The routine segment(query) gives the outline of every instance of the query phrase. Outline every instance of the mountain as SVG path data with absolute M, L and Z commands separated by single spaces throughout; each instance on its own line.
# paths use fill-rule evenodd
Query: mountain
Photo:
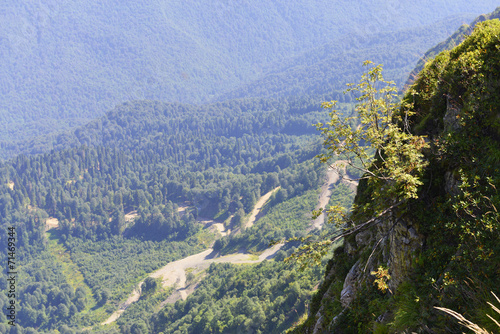
M 46 1 L 3 1 L 0 13 L 4 28 L 0 33 L 0 60 L 3 64 L 0 79 L 0 122 L 5 125 L 0 137 L 3 145 L 15 146 L 19 140 L 81 125 L 123 102 L 142 99 L 190 103 L 206 102 L 235 87 L 248 83 L 271 71 L 285 59 L 298 56 L 313 48 L 355 35 L 411 29 L 432 24 L 446 17 L 466 13 L 474 15 L 490 10 L 495 5 L 493 0 L 474 2 L 462 0 L 450 4 L 445 0 L 414 3 L 396 4 L 389 1 L 366 2 L 303 0 L 292 3 L 282 1 L 230 2 L 220 0 L 208 3 L 169 2 L 149 0 L 138 3 L 131 1 L 109 1 L 97 4 L 82 0 L 70 2 Z M 431 39 L 430 46 L 439 40 Z
M 427 61 L 433 58 L 442 51 L 449 50 L 461 43 L 473 30 L 476 25 L 480 22 L 488 20 L 499 19 L 500 17 L 500 8 L 495 9 L 492 13 L 481 15 L 473 21 L 470 25 L 466 24 L 462 25 L 457 31 L 443 41 L 427 51 L 417 64 L 415 68 L 410 75 L 409 79 L 406 84 L 408 85 L 412 83 L 416 76 L 423 68 L 426 62 Z
M 397 86 L 401 88 L 407 79 L 408 75 L 422 55 L 429 48 L 431 40 L 443 40 L 452 34 L 458 26 L 471 20 L 468 16 L 457 16 L 442 20 L 431 25 L 414 28 L 388 32 L 353 33 L 344 37 L 307 51 L 301 55 L 289 58 L 279 64 L 273 69 L 267 72 L 258 79 L 252 82 L 220 96 L 219 100 L 248 97 L 266 97 L 275 98 L 283 96 L 306 96 L 317 95 L 322 96 L 324 100 L 331 99 L 343 101 L 350 97 L 343 94 L 347 82 L 354 82 L 361 76 L 362 70 L 359 65 L 368 59 L 376 63 L 385 64 L 385 74 L 387 79 L 396 81 Z M 386 52 L 393 49 L 393 52 Z
M 302 333 L 415 332 L 461 332 L 463 329 L 454 318 L 435 308 L 442 307 L 453 310 L 491 332 L 498 331 L 498 327 L 486 315 L 498 317 L 486 303 L 495 301 L 490 292 L 498 293 L 500 253 L 499 177 L 498 168 L 500 161 L 500 101 L 496 76 L 500 68 L 500 21 L 494 20 L 477 23 L 471 34 L 450 51 L 443 51 L 425 65 L 405 94 L 401 113 L 408 116 L 408 125 L 413 134 L 425 136 L 428 147 L 422 151 L 427 166 L 423 172 L 417 198 L 405 200 L 401 197 L 375 198 L 375 194 L 383 192 L 383 187 L 391 187 L 390 183 L 362 180 L 358 188 L 352 219 L 342 246 L 336 249 L 318 293 L 313 299 L 308 321 L 296 331 Z M 374 211 L 374 204 L 385 200 L 385 211 Z M 380 156 L 389 161 L 391 153 L 383 150 Z M 375 164 L 383 164 L 381 159 Z
M 81 334 L 86 333 L 212 333 L 217 332 L 272 333 L 326 329 L 350 332 L 420 330 L 458 327 L 442 314 L 433 313 L 432 305 L 452 308 L 481 323 L 487 293 L 498 285 L 498 139 L 497 84 L 499 23 L 483 23 L 458 49 L 442 54 L 427 66 L 403 100 L 412 112 L 405 127 L 433 144 L 422 152 L 427 162 L 418 198 L 405 201 L 364 231 L 346 237 L 342 246 L 331 249 L 329 262 L 315 246 L 329 246 L 329 237 L 342 231 L 321 216 L 313 221 L 310 212 L 322 205 L 351 207 L 355 184 L 339 177 L 357 174 L 350 168 L 329 169 L 316 158 L 324 151 L 313 123 L 329 121 L 328 112 L 319 105 L 318 98 L 339 92 L 313 91 L 313 83 L 287 90 L 277 86 L 265 99 L 258 96 L 197 105 L 176 101 L 206 101 L 274 72 L 285 76 L 304 65 L 314 76 L 322 61 L 333 66 L 328 47 L 341 40 L 345 49 L 354 41 L 375 56 L 393 40 L 403 42 L 400 26 L 422 47 L 428 35 L 421 25 L 441 29 L 443 12 L 453 26 L 464 10 L 474 12 L 479 6 L 469 2 L 374 3 L 367 3 L 307 1 L 291 4 L 280 2 L 219 2 L 203 4 L 185 2 L 103 3 L 40 1 L 2 4 L 6 27 L 0 41 L 5 59 L 3 91 L 7 93 L 1 113 L 5 139 L 0 144 L 9 159 L 0 162 L 0 245 L 10 252 L 0 252 L 0 263 L 11 262 L 10 273 L 0 272 L 0 308 L 15 305 L 15 328 L 11 314 L 0 312 L 0 332 Z M 361 180 L 352 217 L 355 225 L 369 218 L 374 203 L 392 203 L 391 196 L 375 197 L 380 185 Z M 310 251 L 316 266 L 301 268 L 295 261 L 303 246 Z M 400 78 L 404 59 L 410 59 L 406 51 L 392 58 L 403 63 L 385 67 Z M 353 96 L 348 96 L 337 107 L 346 115 L 354 116 Z M 391 291 L 373 288 L 372 270 Z M 308 96 L 286 96 L 297 89 Z M 174 276 L 164 275 L 177 263 Z M 356 44 L 345 55 L 356 54 Z

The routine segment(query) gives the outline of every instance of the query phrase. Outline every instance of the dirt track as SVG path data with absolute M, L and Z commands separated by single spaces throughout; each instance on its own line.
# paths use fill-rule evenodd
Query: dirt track
M 265 204 L 269 199 L 273 193 L 279 189 L 281 187 L 277 187 L 271 191 L 260 197 L 260 198 L 255 205 L 254 209 L 253 209 L 249 219 L 246 224 L 246 228 L 250 228 L 260 217 L 263 214 L 262 209 Z
M 329 201 L 331 195 L 331 191 L 334 184 L 338 182 L 340 177 L 337 168 L 329 168 L 327 172 L 327 179 L 321 188 L 321 192 L 318 199 L 318 203 L 315 209 L 317 210 L 321 208 L 325 208 Z M 324 212 L 322 214 L 312 221 L 311 228 L 308 230 L 317 229 L 321 229 L 324 224 L 325 216 Z
M 141 292 L 141 287 L 143 282 L 141 282 L 134 290 L 123 304 L 120 305 L 119 310 L 115 311 L 106 321 L 102 323 L 104 325 L 109 324 L 113 322 L 118 319 L 128 306 L 139 299 Z
M 247 264 L 258 263 L 274 257 L 274 256 L 284 244 L 280 243 L 266 250 L 258 256 L 246 253 L 236 253 L 221 257 L 215 257 L 212 247 L 200 253 L 172 262 L 152 273 L 149 277 L 158 278 L 162 278 L 163 287 L 175 287 L 175 291 L 168 299 L 161 303 L 161 307 L 167 303 L 174 303 L 180 299 L 184 299 L 196 289 L 196 285 L 188 285 L 186 279 L 186 272 L 189 268 L 194 273 L 198 273 L 208 268 L 211 263 L 220 263 Z M 318 207 L 324 207 L 328 202 L 331 192 L 331 186 L 337 182 L 339 178 L 339 173 L 333 169 L 328 171 L 328 176 L 327 180 L 323 186 L 319 199 Z M 114 312 L 102 325 L 109 324 L 117 320 L 127 307 L 140 298 L 140 282 L 137 289 L 135 289 L 124 303 L 120 305 L 120 309 Z M 253 225 L 255 221 L 259 219 L 262 214 L 262 208 L 272 194 L 278 187 L 261 197 L 256 204 L 247 223 L 247 228 Z M 324 219 L 318 220 L 322 217 L 318 217 L 314 222 L 314 228 L 317 223 L 320 229 Z
M 327 179 L 321 188 L 321 192 L 318 199 L 318 204 L 315 209 L 317 210 L 321 208 L 325 209 L 329 201 L 331 196 L 331 192 L 333 187 L 339 180 L 353 190 L 353 191 L 357 188 L 358 182 L 354 181 L 347 177 L 340 179 L 339 169 L 343 170 L 345 176 L 347 176 L 346 171 L 345 161 L 341 160 L 336 162 L 334 166 L 329 166 L 327 173 Z M 321 229 L 324 224 L 325 218 L 325 213 L 322 214 L 312 221 L 311 228 L 310 226 L 309 230 L 315 229 L 313 228 Z

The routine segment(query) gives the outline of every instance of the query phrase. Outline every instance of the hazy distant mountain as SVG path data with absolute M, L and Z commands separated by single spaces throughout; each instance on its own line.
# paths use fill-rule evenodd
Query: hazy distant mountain
M 260 78 L 251 83 L 243 85 L 232 91 L 221 95 L 218 99 L 224 100 L 247 97 L 316 96 L 320 95 L 342 100 L 346 82 L 356 82 L 363 71 L 361 64 L 366 60 L 384 64 L 385 77 L 396 82 L 397 86 L 401 88 L 407 79 L 409 73 L 423 54 L 431 46 L 430 41 L 445 39 L 451 34 L 462 24 L 470 21 L 468 16 L 456 16 L 441 21 L 432 25 L 393 32 L 386 32 L 370 34 L 354 34 L 310 50 L 298 56 L 290 58 L 276 66 L 276 69 L 265 74 Z
M 319 46 L 354 34 L 361 35 L 424 26 L 454 14 L 467 13 L 475 15 L 493 10 L 495 1 L 428 1 L 402 3 L 398 1 L 339 1 L 303 0 L 290 2 L 282 0 L 227 1 L 221 0 L 206 2 L 182 1 L 124 1 L 112 0 L 100 2 L 78 0 L 67 2 L 53 0 L 20 2 L 7 0 L 0 5 L 0 59 L 2 66 L 0 77 L 0 121 L 3 126 L 0 141 L 12 140 L 46 133 L 78 124 L 102 114 L 120 102 L 136 99 L 152 99 L 165 101 L 202 102 L 249 82 L 274 69 L 275 64 Z

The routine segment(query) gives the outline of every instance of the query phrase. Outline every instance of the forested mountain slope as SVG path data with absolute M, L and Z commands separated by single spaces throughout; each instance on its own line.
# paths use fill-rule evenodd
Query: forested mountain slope
M 418 74 L 423 68 L 426 62 L 434 57 L 442 51 L 449 50 L 461 43 L 473 30 L 475 26 L 479 23 L 487 20 L 498 19 L 500 18 L 500 8 L 497 8 L 494 12 L 487 14 L 481 15 L 477 18 L 470 24 L 465 24 L 459 29 L 446 39 L 432 48 L 427 51 L 417 64 L 416 68 L 413 70 L 408 79 L 407 84 L 412 84 Z
M 337 100 L 344 101 L 346 97 L 343 93 L 346 82 L 355 82 L 361 75 L 362 70 L 359 65 L 368 59 L 385 65 L 384 69 L 386 78 L 395 81 L 398 87 L 402 87 L 415 64 L 429 47 L 432 40 L 438 41 L 447 38 L 459 26 L 470 20 L 470 16 L 455 16 L 430 25 L 409 29 L 407 28 L 389 32 L 377 32 L 377 30 L 360 33 L 355 32 L 310 50 L 298 56 L 287 59 L 252 83 L 243 86 L 222 95 L 219 99 L 250 97 L 310 96 L 315 95 L 323 96 L 323 100 Z
M 309 222 L 308 215 L 315 205 L 316 190 L 322 183 L 324 170 L 314 158 L 320 148 L 311 123 L 326 116 L 316 107 L 261 101 L 238 101 L 201 107 L 145 101 L 124 104 L 86 126 L 52 139 L 57 150 L 37 155 L 21 155 L 0 165 L 0 223 L 3 229 L 14 226 L 17 238 L 16 245 L 19 267 L 18 325 L 41 332 L 58 329 L 66 331 L 99 326 L 145 276 L 169 262 L 208 249 L 219 235 L 204 227 L 197 217 L 224 223 L 229 230 L 239 230 L 260 196 L 279 186 L 282 188 L 265 209 L 274 211 L 275 217 L 260 222 L 258 228 L 238 239 L 241 245 L 250 245 L 255 252 L 265 249 L 271 240 L 304 235 L 304 225 Z M 140 309 L 141 304 L 127 313 L 119 328 L 114 324 L 110 330 L 131 333 L 139 325 L 154 326 L 149 320 L 162 299 L 142 301 L 149 303 L 156 301 L 153 308 Z M 318 270 L 300 275 L 309 284 L 300 295 L 301 312 L 318 276 Z M 268 319 L 258 326 L 270 326 L 271 320 L 287 328 L 300 314 L 287 312 L 286 318 Z M 281 270 L 296 271 L 278 262 L 264 266 L 264 271 Z M 287 309 L 296 305 L 283 298 L 275 303 L 276 310 Z M 279 218 L 285 210 L 294 211 L 294 218 L 281 222 Z M 46 223 L 57 220 L 58 229 L 46 232 Z M 1 304 L 7 303 L 6 286 L 2 285 Z M 5 330 L 6 317 L 2 314 L 0 318 L 0 330 Z M 162 290 L 154 298 L 167 297 L 169 292 Z M 7 244 L 7 234 L 1 234 L 0 243 Z M 276 282 L 281 290 L 290 280 Z M 0 261 L 6 261 L 6 254 L 2 252 Z M 289 244 L 283 251 L 291 251 Z
M 310 102 L 306 99 L 302 100 L 286 100 L 246 99 L 199 106 L 175 103 L 165 103 L 153 101 L 134 101 L 117 106 L 103 116 L 75 130 L 68 131 L 53 135 L 39 137 L 21 144 L 15 149 L 25 154 L 34 154 L 46 152 L 54 149 L 59 150 L 82 145 L 93 146 L 101 145 L 129 150 L 137 150 L 150 141 L 157 141 L 166 136 L 187 142 L 192 142 L 197 138 L 214 138 L 218 136 L 222 136 L 239 138 L 251 133 L 257 133 L 261 136 L 282 134 L 295 135 L 311 134 L 315 133 L 312 123 L 319 114 L 321 109 L 318 104 Z M 179 154 L 184 153 L 182 149 L 178 149 Z
M 272 70 L 284 60 L 329 42 L 355 35 L 404 29 L 429 25 L 451 15 L 465 13 L 476 14 L 493 9 L 494 1 L 456 1 L 451 4 L 444 0 L 402 4 L 388 1 L 353 3 L 349 1 L 326 2 L 317 0 L 232 2 L 223 1 L 191 3 L 180 1 L 109 1 L 99 4 L 83 0 L 67 2 L 47 0 L 43 1 L 4 1 L 1 6 L 0 59 L 3 65 L 0 83 L 0 121 L 4 126 L 0 139 L 3 144 L 83 124 L 122 102 L 140 99 L 151 99 L 172 102 L 204 102 L 237 86 L 251 81 Z M 430 46 L 438 41 L 430 39 Z
M 296 333 L 348 333 L 371 332 L 384 333 L 405 332 L 430 333 L 461 332 L 466 329 L 459 326 L 457 320 L 434 307 L 445 307 L 458 312 L 492 333 L 497 332 L 499 328 L 487 315 L 499 318 L 486 302 L 492 302 L 498 307 L 490 291 L 498 294 L 500 271 L 500 198 L 498 190 L 500 186 L 500 98 L 497 79 L 500 68 L 500 21 L 497 19 L 476 24 L 474 31 L 462 43 L 451 50 L 442 52 L 426 64 L 406 93 L 399 115 L 408 116 L 407 123 L 397 122 L 402 129 L 404 124 L 414 135 L 423 135 L 429 146 L 420 145 L 426 166 L 420 178 L 422 184 L 415 198 L 404 198 L 400 195 L 379 199 L 376 195 L 395 183 L 380 181 L 370 178 L 361 182 L 358 189 L 351 223 L 345 228 L 354 228 L 331 260 L 321 290 L 313 299 L 308 321 Z M 394 152 L 383 149 L 374 166 L 383 166 L 394 157 Z M 385 211 L 374 206 L 385 201 Z

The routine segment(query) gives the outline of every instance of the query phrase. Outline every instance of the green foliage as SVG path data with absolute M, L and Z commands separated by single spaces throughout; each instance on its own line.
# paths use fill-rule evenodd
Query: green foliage
M 238 242 L 252 251 L 261 251 L 271 240 L 303 235 L 309 219 L 300 214 L 315 206 L 314 189 L 321 180 L 318 165 L 309 161 L 320 151 L 312 136 L 313 130 L 308 124 L 321 117 L 312 99 L 299 100 L 242 100 L 196 107 L 174 103 L 134 102 L 119 106 L 102 118 L 76 130 L 15 145 L 3 141 L 0 146 L 12 156 L 19 152 L 44 154 L 18 157 L 0 164 L 0 224 L 3 228 L 13 225 L 17 227 L 20 270 L 19 290 L 22 296 L 18 315 L 22 325 L 48 331 L 72 332 L 75 327 L 92 327 L 117 307 L 133 287 L 147 274 L 170 261 L 192 254 L 209 245 L 215 238 L 196 221 L 198 217 L 228 217 L 237 212 L 241 218 L 252 209 L 256 199 L 277 185 L 282 187 L 266 209 L 269 215 L 256 222 L 260 230 L 256 235 L 244 234 Z M 200 101 L 218 93 L 212 87 L 231 88 L 249 73 L 253 76 L 262 48 L 238 49 L 244 59 L 233 64 L 248 64 L 232 77 L 225 76 L 229 70 L 221 48 L 211 53 L 205 37 L 209 24 L 185 26 L 186 19 L 173 25 L 178 30 L 203 32 L 203 37 L 188 33 L 196 46 L 190 57 L 181 56 L 188 68 L 180 69 L 175 61 L 156 56 L 147 58 L 154 71 L 136 72 L 138 59 L 136 39 L 118 33 L 123 11 L 140 12 L 141 5 L 117 6 L 110 17 L 106 5 L 81 7 L 73 29 L 57 29 L 57 19 L 67 22 L 69 4 L 49 5 L 48 11 L 38 11 L 35 3 L 20 7 L 16 2 L 9 9 L 43 14 L 34 21 L 42 26 L 27 27 L 23 38 L 3 38 L 2 48 L 14 40 L 20 42 L 5 49 L 4 70 L 23 74 L 23 85 L 8 79 L 3 102 L 11 104 L 0 108 L 0 119 L 7 122 L 4 138 L 38 134 L 76 124 L 101 112 L 118 96 L 125 99 L 152 98 L 159 94 L 176 94 L 181 100 L 200 92 Z M 120 330 L 125 333 L 145 333 L 156 327 L 181 325 L 179 331 L 224 331 L 263 332 L 282 331 L 306 311 L 305 305 L 319 272 L 298 272 L 278 261 L 251 268 L 212 268 L 211 287 L 200 289 L 192 308 L 189 300 L 167 308 L 162 315 L 175 321 L 168 324 L 148 317 L 168 292 L 162 291 L 145 295 L 122 321 Z M 486 178 L 481 165 L 476 174 L 466 170 L 467 177 L 479 176 L 478 183 L 471 183 L 471 193 L 455 211 L 470 224 L 475 205 L 496 204 L 498 180 Z M 470 257 L 493 256 L 479 248 L 474 249 L 473 238 L 497 251 L 488 239 L 495 230 L 495 215 L 489 214 L 482 222 L 487 233 L 464 233 L 464 239 L 457 241 Z M 79 51 L 80 44 L 57 48 L 51 39 L 58 38 L 60 31 L 72 33 L 75 41 L 83 37 L 100 54 L 90 70 L 83 65 L 88 54 Z M 155 12 L 162 21 L 148 43 L 165 45 L 163 37 L 180 34 L 161 34 L 165 14 L 177 13 L 174 5 Z M 57 246 L 52 239 L 47 247 L 45 223 L 49 216 L 59 221 Z M 284 40 L 275 56 L 265 56 L 269 64 L 280 57 L 304 50 Z M 198 75 L 203 76 L 207 67 L 219 72 L 205 88 L 199 89 Z M 488 68 L 488 64 L 473 49 L 463 63 Z M 278 8 L 289 8 L 293 14 L 285 17 L 293 22 L 305 12 L 301 3 Z M 138 14 L 126 23 L 131 26 L 154 22 Z M 306 7 L 319 11 L 330 25 L 338 25 L 327 12 L 309 3 Z M 30 32 L 36 32 L 37 45 L 47 46 L 41 53 L 30 47 Z M 113 69 L 119 67 L 122 74 L 102 77 L 99 68 Z M 495 114 L 485 111 L 485 119 L 493 121 L 486 131 L 496 131 Z M 492 161 L 499 161 L 495 145 L 485 145 Z M 208 13 L 201 6 L 186 9 L 191 16 Z M 165 66 L 182 72 L 157 78 Z M 486 49 L 495 44 L 493 30 L 486 33 L 490 44 L 480 45 Z M 207 65 L 201 58 L 221 60 L 224 66 Z M 481 267 L 480 275 L 495 275 L 495 268 Z M 331 31 L 313 19 L 308 24 L 324 31 Z M 231 9 L 234 15 L 249 17 L 248 11 Z M 485 199 L 472 191 L 489 188 Z M 57 61 L 44 58 L 59 49 Z M 54 99 L 53 108 L 44 108 L 45 99 Z M 484 87 L 484 94 L 494 95 L 495 87 Z M 40 77 L 41 72 L 56 73 L 55 78 Z M 245 24 L 234 31 L 251 32 Z M 471 149 L 457 139 L 457 148 Z M 280 253 L 279 260 L 290 254 L 291 249 Z M 30 81 L 40 83 L 44 88 L 29 86 Z M 209 34 L 214 39 L 225 38 L 223 34 Z M 135 94 L 137 86 L 150 92 Z M 21 58 L 34 61 L 26 68 Z M 457 73 L 450 71 L 450 79 L 457 80 Z M 96 19 L 88 11 L 105 15 Z M 463 118 L 469 126 L 476 118 Z M 5 234 L 0 234 L 0 244 L 5 244 Z M 115 80 L 126 83 L 126 87 L 115 85 Z M 215 289 L 220 300 L 211 300 Z M 489 107 L 495 107 L 497 102 L 493 96 Z M 486 77 L 497 72 L 493 65 Z M 233 300 L 223 300 L 222 294 L 230 295 Z M 123 59 L 135 65 L 123 67 Z M 333 312 L 339 305 L 330 305 L 328 311 Z M 99 29 L 102 20 L 109 29 Z M 5 262 L 5 254 L 0 252 L 0 262 Z M 102 40 L 101 31 L 111 34 Z M 287 30 L 271 29 L 268 34 Z M 479 85 L 482 79 L 471 75 Z M 0 300 L 5 305 L 5 296 L 2 292 Z M 97 30 L 100 38 L 91 38 Z M 82 274 L 72 277 L 70 271 Z M 398 153 L 402 146 L 393 146 Z M 409 11 L 419 17 L 419 11 Z M 68 109 L 77 114 L 65 114 Z M 0 282 L 6 282 L 2 272 Z
M 433 86 L 430 97 L 414 94 L 414 90 L 409 91 L 407 98 L 416 97 L 415 111 L 421 116 L 425 106 L 431 106 L 427 111 L 431 113 L 444 109 L 446 122 L 440 135 L 434 137 L 436 144 L 435 154 L 432 167 L 436 169 L 446 167 L 449 176 L 447 180 L 442 180 L 441 188 L 448 187 L 448 192 L 454 193 L 454 197 L 436 197 L 441 208 L 432 227 L 434 231 L 445 228 L 448 237 L 453 236 L 455 252 L 450 249 L 450 253 L 459 252 L 451 258 L 462 263 L 470 274 L 483 276 L 480 281 L 491 282 L 489 264 L 495 257 L 497 250 L 499 215 L 497 210 L 499 201 L 498 189 L 499 185 L 498 171 L 496 158 L 499 153 L 496 131 L 490 119 L 498 115 L 500 103 L 492 79 L 492 74 L 500 64 L 500 59 L 498 55 L 500 24 L 498 20 L 478 23 L 473 33 L 458 47 L 444 57 L 435 59 L 441 63 L 436 71 L 424 73 L 416 83 L 417 87 L 428 81 L 427 77 L 436 82 Z M 434 96 L 448 96 L 444 101 Z M 428 67 L 436 66 L 432 62 Z M 466 273 L 461 270 L 461 276 Z
M 167 299 L 172 292 L 172 290 L 165 290 L 158 288 L 155 294 L 148 295 L 148 298 L 141 298 L 136 302 L 129 306 L 117 321 L 120 333 L 134 333 L 136 328 L 139 326 L 146 329 L 145 333 L 150 333 L 150 323 L 148 320 L 152 314 L 158 311 L 160 304 Z
M 366 180 L 370 191 L 363 190 L 364 194 L 369 193 L 369 198 L 359 202 L 354 211 L 355 219 L 362 220 L 354 224 L 347 210 L 338 204 L 328 207 L 329 222 L 341 227 L 348 225 L 346 230 L 324 236 L 322 240 L 305 243 L 293 257 L 298 259 L 301 263 L 306 263 L 308 258 L 318 261 L 327 251 L 331 245 L 343 237 L 377 223 L 379 218 L 391 212 L 394 208 L 411 199 L 417 197 L 418 187 L 424 183 L 420 180 L 423 169 L 429 164 L 424 160 L 422 150 L 428 147 L 423 137 L 413 135 L 409 132 L 407 118 L 414 114 L 403 107 L 401 112 L 396 112 L 399 105 L 395 103 L 396 90 L 392 83 L 384 80 L 382 74 L 382 65 L 373 66 L 363 75 L 359 84 L 350 84 L 349 91 L 354 91 L 358 93 L 356 109 L 358 115 L 346 117 L 335 108 L 336 101 L 322 103 L 323 107 L 330 110 L 330 120 L 327 124 L 319 123 L 315 126 L 323 135 L 326 152 L 318 155 L 320 162 L 329 163 L 334 159 L 341 163 L 345 164 L 364 173 L 361 180 Z M 322 209 L 313 212 L 313 216 L 318 217 Z M 365 67 L 373 64 L 369 61 L 365 61 Z M 375 151 L 375 158 L 369 155 Z
M 395 300 L 394 310 L 395 309 L 393 320 L 390 324 L 391 331 L 400 331 L 410 329 L 417 329 L 422 320 L 425 316 L 425 306 L 422 305 L 423 302 L 418 295 L 415 285 L 410 282 L 404 282 L 398 288 L 397 294 L 394 296 Z
M 378 270 L 374 271 L 373 270 L 370 274 L 376 277 L 374 281 L 374 285 L 376 285 L 378 290 L 385 292 L 388 290 L 390 291 L 390 290 L 387 284 L 391 277 L 388 272 L 388 268 L 385 268 L 379 265 Z
M 398 123 L 412 115 L 406 111 L 402 114 L 395 113 L 397 106 L 395 101 L 396 90 L 392 82 L 385 81 L 382 76 L 382 66 L 378 65 L 371 68 L 362 77 L 360 83 L 356 85 L 352 84 L 348 91 L 354 91 L 359 93 L 356 116 L 344 117 L 335 109 L 335 101 L 324 103 L 323 107 L 330 110 L 330 120 L 326 125 L 318 122 L 317 127 L 321 132 L 324 138 L 324 144 L 328 152 L 320 155 L 320 160 L 325 163 L 335 154 L 353 168 L 361 170 L 369 181 L 378 184 L 372 198 L 378 211 L 388 204 L 383 203 L 385 198 L 393 198 L 397 201 L 417 197 L 418 186 L 422 184 L 419 178 L 426 163 L 423 159 L 422 151 L 427 145 L 422 137 L 412 135 L 405 129 L 401 129 Z M 363 144 L 376 150 L 375 162 L 367 152 L 366 148 Z M 357 125 L 356 129 L 352 129 L 352 122 Z M 373 63 L 364 62 L 365 67 Z M 360 162 L 362 166 L 357 165 L 356 160 Z M 382 192 L 377 190 L 384 188 Z
M 151 277 L 147 277 L 144 281 L 141 287 L 141 297 L 147 298 L 151 295 L 155 293 L 161 284 L 161 280 L 158 280 Z
M 212 264 L 208 271 L 208 277 L 201 282 L 197 290 L 184 301 L 180 301 L 173 305 L 168 305 L 157 315 L 152 318 L 151 322 L 155 331 L 187 333 L 226 333 L 230 332 L 259 333 L 281 333 L 307 311 L 307 302 L 312 291 L 312 287 L 309 282 L 318 279 L 321 273 L 319 268 L 302 272 L 297 271 L 283 263 L 265 261 L 258 265 L 246 266 L 236 266 L 228 264 Z
M 500 101 L 495 73 L 499 72 L 500 21 L 494 20 L 476 24 L 475 30 L 457 48 L 442 53 L 426 65 L 403 99 L 401 110 L 392 121 L 401 128 L 427 137 L 428 147 L 420 151 L 427 164 L 418 175 L 423 185 L 394 211 L 396 216 L 411 224 L 424 238 L 424 245 L 411 261 L 411 269 L 403 276 L 406 281 L 398 285 L 393 294 L 383 296 L 372 287 L 370 280 L 360 282 L 358 294 L 347 311 L 342 313 L 331 331 L 366 332 L 375 329 L 372 325 L 381 319 L 387 332 L 409 331 L 414 332 L 441 331 L 461 332 L 461 328 L 447 317 L 435 310 L 434 306 L 452 309 L 489 331 L 499 330 L 484 314 L 491 311 L 484 308 L 491 292 L 498 287 L 499 282 L 500 199 L 498 191 L 500 184 L 498 165 L 499 139 L 496 120 L 500 112 Z M 362 209 L 373 205 L 373 193 L 386 192 L 385 183 L 361 182 L 355 204 Z M 350 217 L 356 226 L 366 221 L 366 210 L 362 215 Z M 362 256 L 372 251 L 372 246 L 354 251 Z M 345 278 L 345 273 L 328 284 L 334 287 Z M 398 201 L 397 191 L 386 198 L 390 201 Z M 339 313 L 340 303 L 334 301 L 332 307 Z M 380 163 L 387 158 L 383 153 L 374 163 Z M 357 240 L 352 236 L 348 236 L 351 246 Z M 346 125 L 345 130 L 355 131 Z M 307 329 L 314 328 L 309 322 Z
M 219 250 L 225 254 L 236 252 L 242 247 L 251 252 L 260 252 L 268 248 L 270 244 L 287 238 L 305 236 L 304 232 L 310 224 L 308 217 L 311 211 L 317 203 L 317 196 L 318 192 L 315 190 L 311 190 L 291 198 L 281 203 L 275 203 L 263 217 L 255 222 L 253 226 L 247 229 L 240 234 L 232 236 L 225 240 L 223 248 Z
M 290 259 L 300 262 L 304 267 L 309 261 L 317 262 L 325 255 L 332 245 L 343 237 L 376 224 L 382 216 L 392 212 L 394 208 L 413 198 L 417 198 L 419 188 L 423 183 L 420 179 L 428 162 L 424 160 L 422 150 L 428 147 L 423 137 L 412 135 L 409 131 L 407 119 L 414 114 L 406 109 L 406 105 L 397 113 L 399 105 L 395 102 L 396 90 L 393 83 L 382 79 L 382 65 L 373 66 L 363 75 L 359 84 L 350 84 L 350 90 L 358 93 L 356 109 L 357 115 L 346 117 L 335 108 L 336 101 L 322 103 L 323 107 L 330 110 L 330 120 L 327 124 L 319 123 L 315 126 L 322 134 L 327 152 L 319 155 L 319 161 L 330 164 L 332 159 L 345 164 L 364 173 L 362 179 L 366 180 L 370 191 L 369 200 L 359 202 L 355 209 L 355 218 L 352 220 L 346 209 L 337 204 L 330 206 L 326 212 L 329 216 L 328 221 L 339 227 L 348 227 L 343 231 L 334 231 L 320 239 L 304 243 Z M 385 289 L 386 279 L 390 276 L 386 273 L 376 279 L 380 288 Z M 322 209 L 313 212 L 313 216 L 318 217 Z M 365 67 L 373 64 L 369 61 L 365 61 Z M 375 151 L 375 158 L 369 155 Z
M 458 320 L 459 324 L 467 328 L 473 332 L 479 334 L 490 334 L 491 332 L 470 321 L 465 318 L 460 314 L 452 310 L 444 308 L 440 308 L 436 307 L 436 309 L 440 310 L 452 316 Z M 500 309 L 488 301 L 488 305 L 495 311 L 497 316 L 500 315 Z M 499 322 L 491 316 L 487 314 L 491 321 L 492 321 L 496 324 L 499 329 L 500 327 L 500 322 Z M 500 303 L 500 299 L 492 292 L 492 295 L 495 297 L 496 301 Z

